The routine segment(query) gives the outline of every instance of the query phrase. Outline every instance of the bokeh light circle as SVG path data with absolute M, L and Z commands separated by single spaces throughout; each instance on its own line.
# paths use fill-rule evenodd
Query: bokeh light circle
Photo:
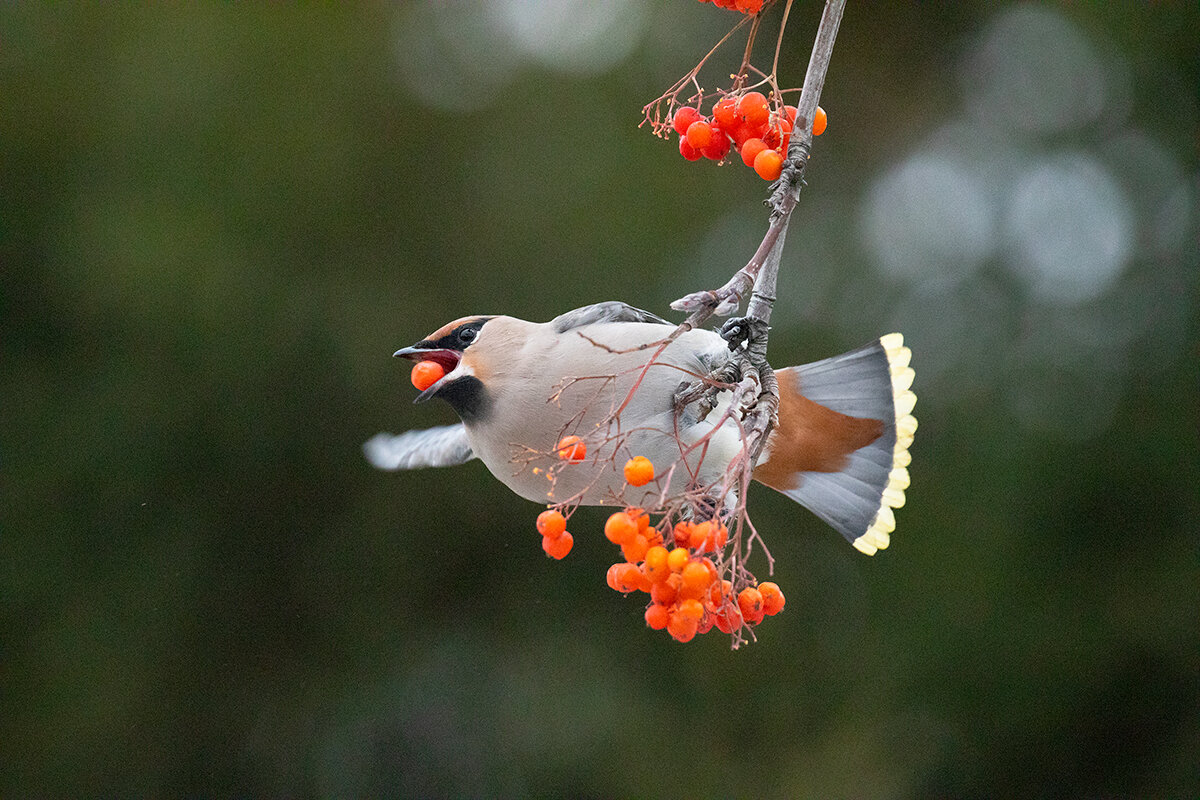
M 1009 265 L 1039 299 L 1070 304 L 1091 300 L 1106 291 L 1123 270 L 1132 246 L 1133 228 L 1128 198 L 1112 176 L 1091 156 L 1080 153 L 1033 162 L 1018 180 L 1009 197 L 1004 229 L 1012 252 Z
M 1024 4 L 1013 6 L 999 14 L 982 35 L 978 46 L 966 59 L 962 75 L 968 110 L 981 122 L 1017 132 L 1040 135 L 1074 129 L 1098 119 L 1106 106 L 1106 66 L 1092 44 L 1075 25 L 1051 8 Z
M 994 215 L 986 186 L 978 176 L 949 159 L 933 154 L 917 154 L 879 178 L 872 187 L 863 208 L 862 227 L 865 246 L 883 271 L 901 279 L 920 279 L 924 277 L 969 274 L 994 251 L 995 239 Z

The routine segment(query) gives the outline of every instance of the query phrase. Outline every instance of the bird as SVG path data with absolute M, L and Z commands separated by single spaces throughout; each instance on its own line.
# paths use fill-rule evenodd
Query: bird
M 409 360 L 437 362 L 445 374 L 416 398 L 418 403 L 434 398 L 448 402 L 461 422 L 397 435 L 382 432 L 363 443 L 366 459 L 377 468 L 391 470 L 454 466 L 478 458 L 501 483 L 523 498 L 545 504 L 654 506 L 654 501 L 687 488 L 716 486 L 744 446 L 736 415 L 725 413 L 734 393 L 726 383 L 706 407 L 700 399 L 679 407 L 680 387 L 703 376 L 718 374 L 734 357 L 730 343 L 714 330 L 694 328 L 671 337 L 677 326 L 652 313 L 615 300 L 587 305 L 539 323 L 502 315 L 475 315 L 454 320 L 393 355 Z M 909 484 L 909 449 L 916 431 L 911 354 L 900 333 L 890 333 L 854 350 L 812 363 L 775 370 L 779 394 L 778 418 L 754 464 L 750 477 L 799 503 L 843 535 L 858 550 L 870 556 L 887 547 Z M 621 465 L 631 455 L 645 455 L 655 467 L 657 481 L 638 489 L 626 484 Z M 554 450 L 565 434 L 591 441 L 584 463 L 565 466 Z

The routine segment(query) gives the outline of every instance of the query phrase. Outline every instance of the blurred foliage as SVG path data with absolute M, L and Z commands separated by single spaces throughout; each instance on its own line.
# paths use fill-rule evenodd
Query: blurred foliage
M 715 634 L 682 647 L 643 628 L 639 605 L 607 590 L 602 575 L 614 556 L 595 509 L 580 514 L 575 552 L 562 564 L 545 560 L 531 527 L 537 508 L 509 494 L 479 466 L 396 475 L 371 471 L 358 448 L 370 434 L 451 421 L 449 408 L 411 407 L 406 371 L 388 355 L 458 315 L 496 311 L 540 320 L 599 299 L 623 299 L 662 313 L 670 299 L 727 277 L 761 234 L 764 185 L 743 169 L 684 164 L 673 147 L 638 129 L 639 109 L 702 55 L 732 17 L 692 1 L 645 2 L 631 54 L 607 71 L 558 69 L 510 58 L 505 79 L 462 97 L 442 69 L 428 69 L 419 93 L 402 74 L 411 33 L 440 15 L 469 29 L 486 3 L 344 7 L 7 5 L 0 9 L 0 557 L 1 793 L 5 796 L 139 795 L 662 796 L 1196 796 L 1200 791 L 1200 484 L 1195 207 L 1173 292 L 1185 298 L 1186 320 L 1154 342 L 1155 369 L 1130 368 L 1112 414 L 1098 427 L 1070 431 L 1026 425 L 1006 397 L 1024 390 L 987 363 L 1009 358 L 1004 337 L 967 350 L 933 385 L 921 383 L 912 488 L 890 551 L 866 560 L 799 507 L 763 489 L 751 501 L 790 602 L 740 653 Z M 792 232 L 773 351 L 781 364 L 815 360 L 897 327 L 920 339 L 920 325 L 889 310 L 906 288 L 873 270 L 858 244 L 856 209 L 870 181 L 956 105 L 955 63 L 996 10 L 992 5 L 849 4 L 822 104 L 832 112 Z M 1132 70 L 1134 116 L 1171 149 L 1196 197 L 1200 17 L 1194 4 L 1095 5 L 1063 12 Z M 820 4 L 797 4 L 781 64 L 785 84 L 800 85 Z M 1067 378 L 1050 367 L 1049 401 Z M 1158 275 L 1153 256 L 1130 275 Z M 1002 328 L 1017 336 L 1025 305 Z M 960 353 L 952 337 L 931 347 Z

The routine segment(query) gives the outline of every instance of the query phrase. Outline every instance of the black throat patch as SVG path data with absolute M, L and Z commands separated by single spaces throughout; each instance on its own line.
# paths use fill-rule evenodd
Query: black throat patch
M 467 425 L 483 420 L 490 414 L 492 401 L 482 382 L 476 377 L 467 375 L 445 385 L 437 391 L 437 397 L 446 400 Z

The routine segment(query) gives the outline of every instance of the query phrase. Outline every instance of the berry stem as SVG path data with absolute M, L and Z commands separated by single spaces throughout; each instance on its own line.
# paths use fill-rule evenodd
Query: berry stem
M 784 34 L 793 0 L 787 0 L 783 12 L 772 65 L 772 75 L 777 75 L 778 63 Z
M 762 10 L 753 17 L 745 48 L 742 61 L 739 67 L 731 89 L 734 94 L 743 87 L 746 79 L 747 70 L 751 68 L 750 61 L 755 39 L 762 19 Z M 782 37 L 782 28 L 780 34 Z
M 750 21 L 751 17 L 744 17 L 713 46 L 690 71 L 680 78 L 664 93 L 643 107 L 643 124 L 648 121 L 652 124 L 653 129 L 657 132 L 666 125 L 661 117 L 664 101 L 668 109 L 672 106 L 680 94 L 689 83 L 694 84 L 698 96 L 703 96 L 703 91 L 697 79 L 699 73 L 705 64 L 721 46 L 746 24 Z M 758 22 L 758 16 L 756 15 L 753 23 L 756 29 Z

